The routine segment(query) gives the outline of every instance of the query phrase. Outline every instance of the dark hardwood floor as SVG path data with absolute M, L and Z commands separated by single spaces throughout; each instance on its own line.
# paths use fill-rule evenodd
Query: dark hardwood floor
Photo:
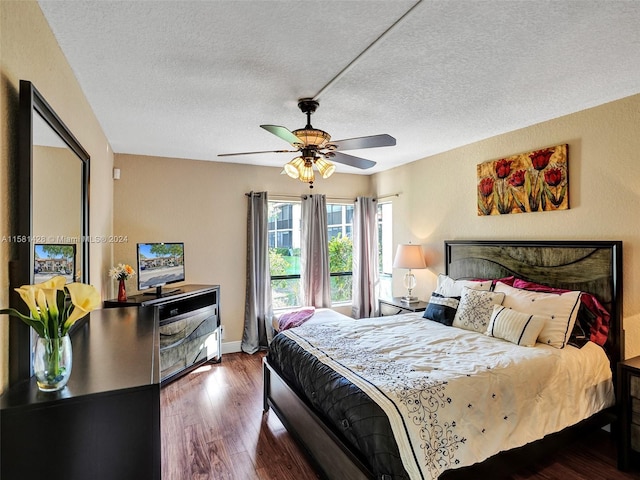
M 236 353 L 224 355 L 222 363 L 206 365 L 163 388 L 161 398 L 162 480 L 249 480 L 254 479 L 303 480 L 320 478 L 272 411 L 262 414 L 262 354 L 251 355 Z M 610 435 L 603 431 L 598 431 L 575 444 L 570 445 L 545 461 L 511 475 L 508 480 L 623 480 L 640 479 L 640 471 L 623 472 L 617 471 L 615 445 Z

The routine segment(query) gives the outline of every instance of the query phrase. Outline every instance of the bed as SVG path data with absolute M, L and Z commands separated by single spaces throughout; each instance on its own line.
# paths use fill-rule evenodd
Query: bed
M 477 478 L 490 472 L 493 477 L 507 473 L 525 459 L 531 460 L 586 428 L 598 427 L 615 422 L 615 368 L 610 368 L 623 356 L 621 322 L 621 242 L 596 242 L 446 241 L 445 246 L 445 278 L 461 285 L 466 280 L 488 280 L 491 292 L 481 293 L 465 288 L 461 302 L 505 294 L 512 302 L 519 298 L 510 281 L 514 276 L 526 283 L 527 291 L 550 288 L 534 298 L 550 293 L 569 297 L 577 291 L 592 295 L 608 314 L 606 325 L 591 323 L 579 347 L 537 343 L 534 349 L 516 344 L 523 336 L 507 341 L 480 333 L 484 328 L 458 328 L 424 319 L 420 313 L 362 320 L 332 319 L 329 313 L 320 312 L 301 326 L 276 335 L 264 364 L 264 410 L 272 408 L 326 478 L 345 479 L 354 478 Z M 590 316 L 584 313 L 583 302 L 575 304 L 581 313 L 576 325 Z M 497 336 L 501 333 L 497 312 L 491 321 Z M 580 332 L 571 325 L 571 333 Z M 591 392 L 582 396 L 581 389 Z

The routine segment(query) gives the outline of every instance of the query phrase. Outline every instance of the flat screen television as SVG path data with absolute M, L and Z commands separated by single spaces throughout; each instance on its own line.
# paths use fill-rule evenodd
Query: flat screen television
M 61 275 L 66 278 L 67 283 L 71 283 L 75 281 L 75 270 L 76 248 L 76 244 L 34 244 L 34 262 L 33 283 L 39 283 L 44 282 L 56 276 Z
M 169 294 L 177 293 L 180 289 L 168 290 L 162 290 L 163 286 L 185 280 L 184 255 L 184 243 L 137 243 L 137 272 L 138 290 L 146 290 L 155 288 L 155 292 L 145 292 L 145 294 L 153 294 L 159 297 Z

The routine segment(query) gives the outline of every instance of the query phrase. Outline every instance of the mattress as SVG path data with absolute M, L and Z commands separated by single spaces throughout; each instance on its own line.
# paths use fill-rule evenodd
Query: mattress
M 520 446 L 576 423 L 614 404 L 610 364 L 602 348 L 590 342 L 580 349 L 569 346 L 559 349 L 540 344 L 527 348 L 481 334 L 428 321 L 418 313 L 358 320 L 321 311 L 302 326 L 278 333 L 270 346 L 269 362 L 345 442 L 352 445 L 378 478 L 437 478 L 443 471 L 473 464 L 502 451 Z

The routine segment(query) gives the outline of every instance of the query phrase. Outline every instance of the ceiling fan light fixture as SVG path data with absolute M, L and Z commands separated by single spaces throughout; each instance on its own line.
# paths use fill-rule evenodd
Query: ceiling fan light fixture
M 334 164 L 322 158 L 318 158 L 315 162 L 316 167 L 323 178 L 326 179 L 330 177 L 334 173 L 336 168 Z
M 373 167 L 376 162 L 355 156 L 343 153 L 342 150 L 357 150 L 367 148 L 391 146 L 396 144 L 396 139 L 387 134 L 382 134 L 338 140 L 330 143 L 331 137 L 327 132 L 314 128 L 311 124 L 310 118 L 319 106 L 318 101 L 311 98 L 300 98 L 297 105 L 307 118 L 307 125 L 303 128 L 291 131 L 285 127 L 271 124 L 262 124 L 260 127 L 292 145 L 296 150 L 278 150 L 217 154 L 221 156 L 243 155 L 265 153 L 298 153 L 299 157 L 294 158 L 284 165 L 281 173 L 309 184 L 310 188 L 313 188 L 314 176 L 314 167 L 326 179 L 334 173 L 336 168 L 334 162 L 361 169 L 367 169 Z
M 301 167 L 304 166 L 304 161 L 302 157 L 297 157 L 284 165 L 284 170 L 288 176 L 295 179 L 299 178 L 300 174 Z
M 302 129 L 296 130 L 292 132 L 296 137 L 298 137 L 305 146 L 313 146 L 317 148 L 323 148 L 329 141 L 331 137 L 328 133 L 321 130 L 309 128 Z
M 304 164 L 301 168 L 300 171 L 299 181 L 306 183 L 313 183 L 315 178 L 313 168 L 313 162 L 309 160 L 305 160 Z

